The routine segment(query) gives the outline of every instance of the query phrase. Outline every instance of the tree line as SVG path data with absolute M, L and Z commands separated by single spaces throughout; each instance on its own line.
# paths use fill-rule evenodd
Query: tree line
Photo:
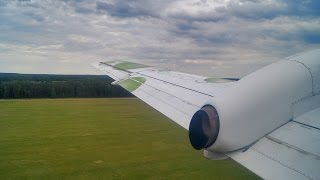
M 110 84 L 113 81 L 110 77 L 102 75 L 59 75 L 37 74 L 26 74 L 4 73 L 0 73 L 0 99 L 8 99 L 31 98 L 88 98 L 111 97 L 128 97 L 132 96 L 131 94 L 119 86 L 114 86 Z

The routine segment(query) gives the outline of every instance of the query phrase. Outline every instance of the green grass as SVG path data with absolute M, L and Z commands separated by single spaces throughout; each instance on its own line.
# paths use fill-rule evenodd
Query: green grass
M 246 169 L 231 160 L 213 161 L 203 158 L 201 152 L 193 150 L 189 144 L 187 132 L 139 100 L 133 99 L 71 99 L 41 100 L 16 100 L 0 101 L 0 179 L 113 179 L 257 179 L 257 177 Z

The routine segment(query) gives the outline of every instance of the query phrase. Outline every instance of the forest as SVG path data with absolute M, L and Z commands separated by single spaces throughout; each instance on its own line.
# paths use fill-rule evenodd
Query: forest
M 119 86 L 115 86 L 110 84 L 113 80 L 109 77 L 104 75 L 60 75 L 38 74 L 28 74 L 6 73 L 0 73 L 0 99 L 17 99 L 24 98 L 22 99 L 33 98 L 85 98 L 120 97 L 128 97 L 132 96 L 131 94 Z

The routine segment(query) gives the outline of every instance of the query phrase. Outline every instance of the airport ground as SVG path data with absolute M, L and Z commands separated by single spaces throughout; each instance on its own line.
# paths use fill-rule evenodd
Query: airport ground
M 120 99 L 45 99 L 23 100 L 0 100 L 0 179 L 125 179 L 259 179 L 256 175 L 232 160 L 214 161 L 203 158 L 202 152 L 193 150 L 189 144 L 187 131 L 180 127 L 158 112 L 137 99 L 133 98 L 122 98 Z

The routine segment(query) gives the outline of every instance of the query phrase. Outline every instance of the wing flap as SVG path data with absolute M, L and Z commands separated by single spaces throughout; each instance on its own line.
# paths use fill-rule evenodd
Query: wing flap
M 258 143 L 244 152 L 239 151 L 239 152 L 229 154 L 227 155 L 256 174 L 265 179 L 308 179 L 308 177 L 288 165 L 284 162 L 282 162 L 278 157 L 272 156 L 278 154 L 276 153 L 287 154 L 287 153 L 291 156 L 295 156 L 298 154 L 292 154 L 295 152 L 287 152 L 288 149 L 273 142 L 268 140 L 267 138 L 262 138 Z
M 299 121 L 304 121 L 307 116 L 309 121 L 319 120 L 320 111 L 318 110 L 311 111 L 302 116 L 298 117 L 295 121 L 291 121 L 260 140 L 244 152 L 240 151 L 228 154 L 230 157 L 262 177 L 268 179 L 278 179 L 282 177 L 288 179 L 318 179 L 320 176 L 320 130 L 314 127 L 300 123 Z

